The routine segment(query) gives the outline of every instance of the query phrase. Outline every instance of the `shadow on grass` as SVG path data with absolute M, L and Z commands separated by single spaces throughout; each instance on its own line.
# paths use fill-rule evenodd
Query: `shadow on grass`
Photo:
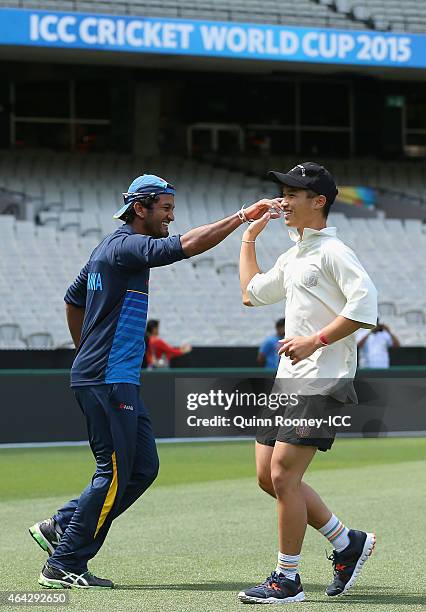
M 115 589 L 128 590 L 164 590 L 187 591 L 231 591 L 240 592 L 243 588 L 247 588 L 252 585 L 242 582 L 227 582 L 209 582 L 169 584 L 151 584 L 129 585 L 115 585 Z M 324 585 L 314 584 L 304 584 L 304 588 L 309 589 L 318 590 L 322 588 L 325 588 Z
M 414 606 L 415 605 L 426 605 L 426 593 L 416 592 L 401 594 L 399 587 L 391 586 L 358 586 L 358 592 L 352 591 L 346 596 L 336 597 L 327 597 L 324 593 L 326 584 L 304 583 L 304 589 L 306 596 L 306 603 L 329 603 L 336 606 L 351 604 L 381 604 Z M 213 582 L 169 584 L 148 584 L 126 585 L 115 585 L 116 590 L 140 590 L 144 591 L 169 590 L 173 591 L 224 592 L 228 591 L 237 593 L 243 588 L 249 586 L 240 582 Z M 309 596 L 312 591 L 316 592 L 313 596 Z
M 305 588 L 306 600 L 307 603 L 329 603 L 336 606 L 352 604 L 381 604 L 414 606 L 415 605 L 426 605 L 426 592 L 420 592 L 400 593 L 400 587 L 383 585 L 381 586 L 359 586 L 356 591 L 349 591 L 348 595 L 336 597 L 328 597 L 324 595 L 323 597 L 310 597 L 308 588 Z

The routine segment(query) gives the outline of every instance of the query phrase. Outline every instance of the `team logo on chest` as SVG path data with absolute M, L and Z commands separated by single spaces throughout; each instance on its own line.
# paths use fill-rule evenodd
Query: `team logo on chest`
M 309 267 L 303 271 L 301 281 L 306 288 L 310 288 L 314 287 L 318 285 L 320 273 L 315 267 Z

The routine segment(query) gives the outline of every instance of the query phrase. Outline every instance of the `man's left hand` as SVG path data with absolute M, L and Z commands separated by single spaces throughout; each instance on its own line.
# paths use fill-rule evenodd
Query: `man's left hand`
M 322 346 L 316 335 L 312 336 L 298 336 L 287 338 L 279 341 L 282 345 L 278 352 L 279 355 L 284 354 L 292 360 L 292 365 L 294 365 L 313 354 L 316 350 Z

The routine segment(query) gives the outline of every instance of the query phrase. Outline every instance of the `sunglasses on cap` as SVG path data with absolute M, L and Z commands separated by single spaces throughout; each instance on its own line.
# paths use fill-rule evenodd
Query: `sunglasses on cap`
M 154 197 L 165 193 L 169 193 L 174 194 L 176 190 L 175 189 L 174 185 L 165 182 L 158 185 L 158 189 L 159 190 L 152 191 L 153 188 L 157 187 L 156 185 L 151 185 L 149 191 L 143 188 L 134 192 L 123 192 L 122 195 L 125 202 L 134 200 L 141 196 L 153 198 Z

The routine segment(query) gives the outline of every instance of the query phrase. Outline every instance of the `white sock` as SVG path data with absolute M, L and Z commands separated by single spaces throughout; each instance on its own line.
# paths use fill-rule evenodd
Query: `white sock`
M 343 551 L 350 543 L 348 535 L 349 530 L 333 513 L 330 519 L 321 529 L 317 530 L 328 539 L 333 546 L 334 549 L 338 552 Z
M 276 570 L 277 573 L 281 574 L 290 579 L 294 581 L 298 572 L 298 565 L 300 561 L 300 555 L 287 555 L 283 553 L 279 552 L 278 555 L 278 560 Z

